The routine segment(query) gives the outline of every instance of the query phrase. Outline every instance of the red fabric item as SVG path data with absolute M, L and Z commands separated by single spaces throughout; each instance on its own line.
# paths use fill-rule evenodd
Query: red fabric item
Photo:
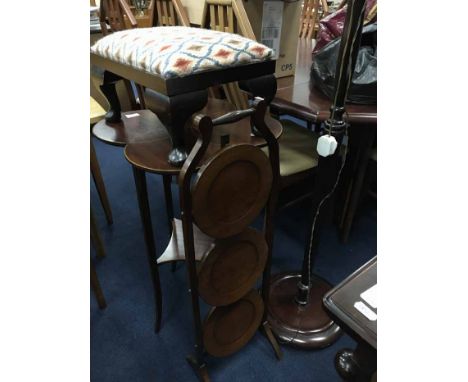
M 319 30 L 317 36 L 317 41 L 316 45 L 313 50 L 312 54 L 314 54 L 330 42 L 340 36 L 343 32 L 347 9 L 347 4 L 344 7 L 333 13 L 323 18 L 319 23 Z M 378 0 L 367 0 L 366 3 L 365 17 L 366 19 L 370 11 L 376 4 Z M 375 19 L 371 21 L 375 21 L 376 17 Z

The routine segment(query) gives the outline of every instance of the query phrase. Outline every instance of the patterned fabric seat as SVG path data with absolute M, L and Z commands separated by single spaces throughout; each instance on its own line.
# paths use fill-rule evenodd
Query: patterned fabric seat
M 190 27 L 155 27 L 151 28 L 140 28 L 116 32 L 101 39 L 91 48 L 91 52 L 112 60 L 166 78 L 181 77 L 201 72 L 217 70 L 269 60 L 273 58 L 274 51 L 266 46 L 254 41 L 235 34 Z

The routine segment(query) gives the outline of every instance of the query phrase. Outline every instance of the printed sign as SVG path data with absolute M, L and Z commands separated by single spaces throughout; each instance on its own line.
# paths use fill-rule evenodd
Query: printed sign
M 280 44 L 282 24 L 284 4 L 284 2 L 280 1 L 264 1 L 263 8 L 261 39 L 261 43 L 271 48 L 275 51 L 274 59 L 278 59 L 279 55 Z

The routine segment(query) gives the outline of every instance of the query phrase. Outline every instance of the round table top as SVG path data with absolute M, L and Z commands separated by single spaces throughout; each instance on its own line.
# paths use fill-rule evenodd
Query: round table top
M 160 121 L 153 129 L 157 131 L 152 133 L 154 137 L 143 142 L 132 142 L 127 144 L 125 148 L 125 157 L 132 165 L 147 172 L 176 175 L 180 172 L 181 168 L 173 166 L 167 162 L 167 158 L 172 148 L 172 142 L 170 136 Z M 229 144 L 236 144 L 245 143 L 257 146 L 263 146 L 267 144 L 264 139 L 251 134 L 250 118 L 246 118 L 238 122 L 214 127 L 211 142 L 200 165 L 202 165 L 217 152 L 222 148 L 221 141 L 222 136 L 229 135 Z M 228 102 L 224 100 L 210 98 L 206 107 L 196 114 L 204 114 L 209 116 L 213 119 L 235 110 L 234 106 Z M 266 123 L 277 139 L 281 136 L 283 130 L 281 122 L 273 118 L 268 114 L 265 118 Z M 147 112 L 141 116 L 148 119 Z M 154 115 L 151 111 L 145 110 Z M 192 123 L 190 119 L 187 123 Z
M 132 111 L 122 112 L 122 118 L 120 122 L 114 123 L 109 123 L 103 118 L 93 126 L 92 131 L 94 136 L 100 140 L 106 143 L 117 146 L 124 146 L 130 143 L 139 143 L 150 142 L 167 138 L 169 136 L 164 126 L 157 116 L 151 110 L 136 110 Z

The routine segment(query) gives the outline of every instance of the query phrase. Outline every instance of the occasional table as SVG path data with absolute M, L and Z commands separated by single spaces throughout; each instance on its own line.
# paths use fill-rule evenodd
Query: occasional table
M 335 360 L 335 366 L 340 376 L 349 381 L 370 381 L 377 369 L 377 301 L 376 294 L 377 272 L 377 257 L 374 257 L 324 296 L 323 302 L 325 307 L 338 325 L 357 341 L 358 345 L 355 350 L 345 349 L 337 353 Z

